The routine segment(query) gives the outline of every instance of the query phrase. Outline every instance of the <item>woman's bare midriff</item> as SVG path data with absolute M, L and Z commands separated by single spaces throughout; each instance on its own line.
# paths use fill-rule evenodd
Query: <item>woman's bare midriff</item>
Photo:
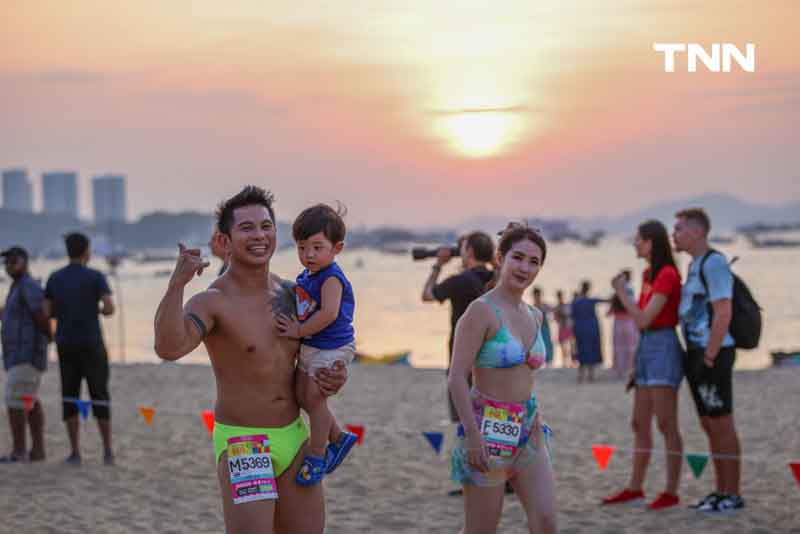
M 530 399 L 533 389 L 534 382 L 532 369 L 527 365 L 523 364 L 510 368 L 473 368 L 473 379 L 474 387 L 483 394 L 489 397 L 506 402 L 523 403 Z

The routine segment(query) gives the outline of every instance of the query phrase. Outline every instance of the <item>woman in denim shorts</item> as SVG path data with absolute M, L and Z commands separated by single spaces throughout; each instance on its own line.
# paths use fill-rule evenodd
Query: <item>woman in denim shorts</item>
M 664 438 L 666 451 L 667 477 L 665 490 L 648 507 L 652 509 L 662 509 L 680 504 L 677 492 L 680 475 L 683 446 L 678 426 L 677 411 L 678 390 L 683 377 L 683 350 L 676 331 L 681 291 L 681 279 L 675 264 L 666 227 L 658 221 L 647 221 L 639 226 L 634 244 L 637 256 L 645 260 L 648 265 L 643 274 L 641 293 L 637 304 L 625 290 L 625 281 L 622 275 L 615 277 L 612 284 L 618 297 L 641 331 L 629 388 L 635 388 L 632 425 L 635 436 L 635 452 L 633 456 L 633 469 L 629 483 L 622 491 L 603 500 L 603 504 L 614 504 L 644 499 L 643 484 L 653 445 L 652 422 L 654 415 L 659 429 Z

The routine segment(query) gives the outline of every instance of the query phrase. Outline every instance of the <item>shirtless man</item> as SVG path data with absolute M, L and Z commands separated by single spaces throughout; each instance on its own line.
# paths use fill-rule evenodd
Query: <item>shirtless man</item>
M 216 379 L 217 399 L 215 409 L 214 448 L 227 533 L 322 533 L 324 526 L 324 500 L 322 484 L 305 488 L 295 484 L 295 476 L 305 454 L 309 434 L 295 398 L 294 379 L 298 340 L 279 336 L 273 320 L 275 313 L 295 314 L 293 284 L 269 272 L 269 265 L 276 246 L 276 228 L 271 193 L 249 185 L 235 196 L 221 204 L 217 212 L 217 226 L 229 253 L 230 267 L 206 290 L 194 296 L 183 306 L 184 287 L 210 264 L 201 258 L 199 250 L 188 250 L 181 244 L 176 267 L 155 317 L 155 351 L 164 360 L 177 360 L 205 342 Z M 317 377 L 324 394 L 333 394 L 345 383 L 346 371 L 335 368 L 332 372 L 320 371 Z M 248 468 L 269 469 L 269 474 L 259 471 L 256 484 Z M 269 461 L 264 453 L 264 435 L 268 439 Z M 229 454 L 237 457 L 228 462 Z

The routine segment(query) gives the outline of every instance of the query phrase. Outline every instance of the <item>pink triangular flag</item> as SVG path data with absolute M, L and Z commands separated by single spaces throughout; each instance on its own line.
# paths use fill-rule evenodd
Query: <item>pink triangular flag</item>
M 595 459 L 601 471 L 605 470 L 615 450 L 615 447 L 606 445 L 592 445 L 592 452 Z
M 214 415 L 213 411 L 207 410 L 201 411 L 201 416 L 207 429 L 209 434 L 212 435 L 214 428 Z

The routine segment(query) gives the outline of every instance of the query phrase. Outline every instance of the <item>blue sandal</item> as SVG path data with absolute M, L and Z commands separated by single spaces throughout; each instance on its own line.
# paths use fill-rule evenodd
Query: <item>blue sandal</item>
M 351 432 L 343 431 L 336 442 L 329 444 L 326 450 L 326 465 L 325 474 L 331 474 L 341 464 L 357 441 L 358 439 L 357 435 Z
M 311 486 L 320 483 L 325 475 L 326 467 L 326 460 L 322 458 L 308 455 L 304 458 L 296 477 L 296 482 L 302 486 Z

